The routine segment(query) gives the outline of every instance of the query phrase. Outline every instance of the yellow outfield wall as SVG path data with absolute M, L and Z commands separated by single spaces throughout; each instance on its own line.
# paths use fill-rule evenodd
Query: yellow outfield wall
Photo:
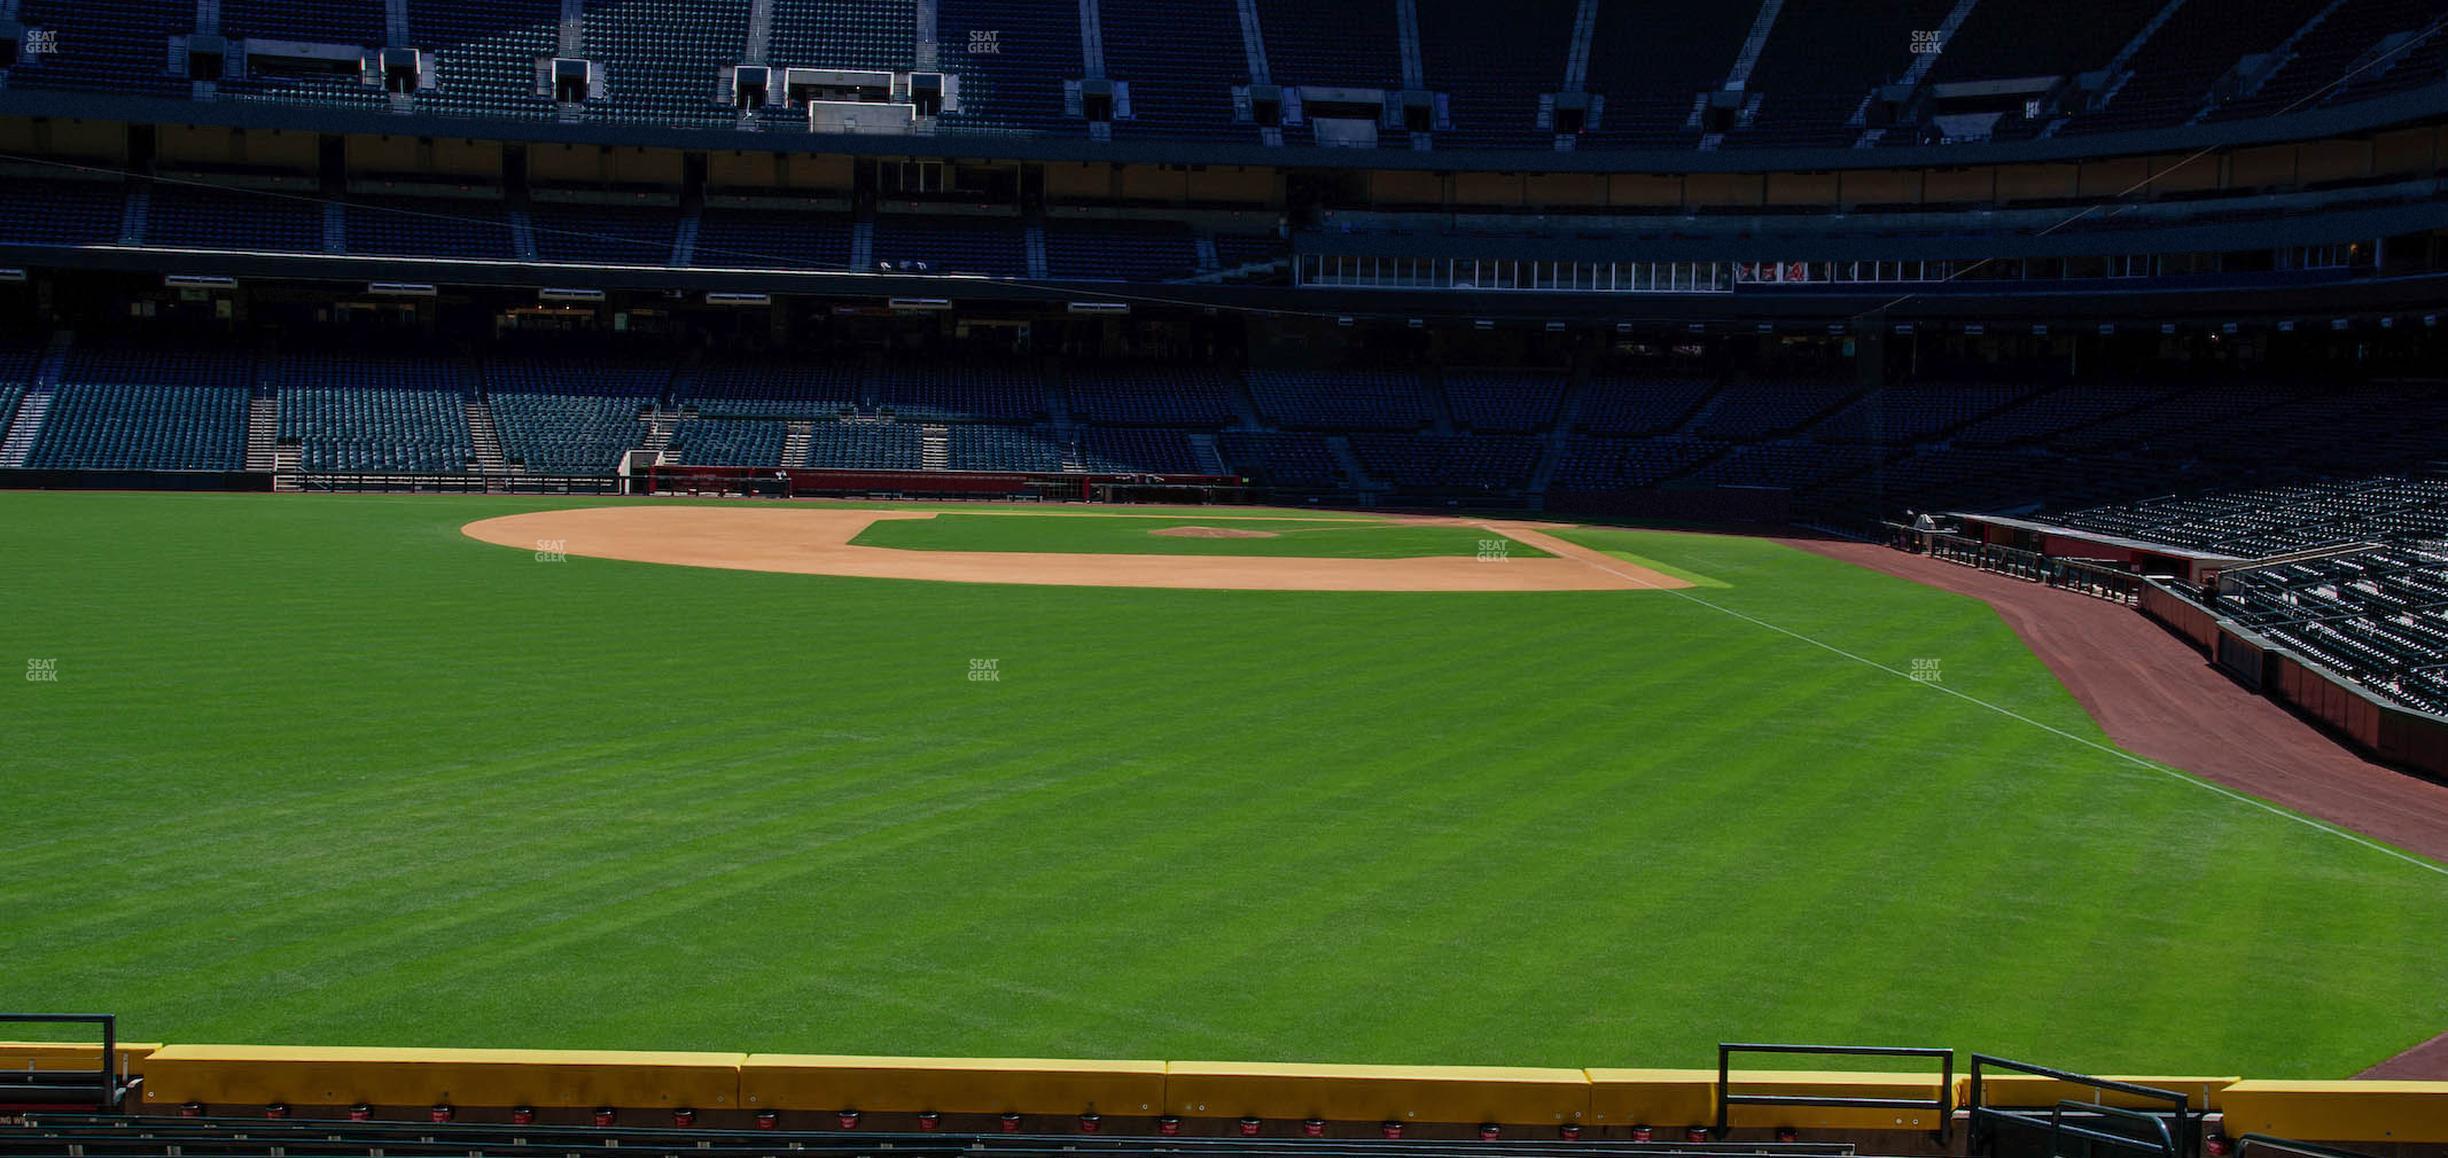
M 1166 1063 L 1159 1061 L 934 1058 L 761 1054 L 744 1057 L 739 1070 L 740 1106 L 750 1109 L 892 1112 L 1157 1115 L 1166 1095 Z
M 2068 1100 L 2128 1109 L 2164 1108 L 2164 1101 L 2033 1075 L 1984 1072 L 1984 1101 L 1993 1106 L 2046 1107 Z M 2185 1094 L 2193 1110 L 2221 1110 L 2224 1090 L 2242 1079 L 2234 1076 L 2214 1077 L 2191 1076 L 2187 1077 L 2097 1075 L 2107 1080 Z M 1969 1081 L 1967 1077 L 1960 1101 L 1969 1099 Z
M 1715 1070 L 1613 1068 L 1583 1070 L 1589 1082 L 1590 1124 L 1597 1127 L 1643 1125 L 1666 1127 L 1714 1123 L 1716 1077 Z
M 145 1064 L 145 1103 L 352 1105 L 360 1103 L 388 1106 L 442 1104 L 482 1107 L 545 1106 L 563 1107 L 636 1106 L 713 1109 L 735 1108 L 744 1054 L 207 1045 L 167 1045 L 152 1054 Z
M 1386 1066 L 1186 1061 L 1167 1065 L 1165 1105 L 1177 1116 L 1347 1121 L 1382 1121 L 1548 1125 L 1582 1121 L 1589 1107 L 1589 1085 L 1585 1071 L 1570 1069 L 1437 1066 Z
M 2384 1081 L 2238 1081 L 2223 1090 L 2225 1127 L 2228 1134 L 2260 1133 L 2305 1140 L 2343 1142 L 2448 1143 L 2448 1082 Z
M 1378 1122 L 1675 1128 L 1713 1123 L 1718 1092 L 1715 1070 L 1343 1065 L 1198 1061 L 932 1058 L 731 1053 L 120 1044 L 121 1064 L 144 1077 L 142 1101 L 154 1113 L 192 1101 L 222 1110 L 280 1102 L 298 1106 L 610 1107 L 759 1111 L 1062 1115 Z M 2226 1077 L 2135 1076 L 2115 1080 L 2184 1093 L 2196 1108 L 2223 1113 L 2226 1134 L 2265 1133 L 2311 1141 L 2448 1144 L 2448 1082 L 2264 1081 Z M 1938 1091 L 1935 1073 L 1739 1070 L 1730 1075 L 1733 1093 L 1928 1099 Z M 1934 1131 L 1939 1125 L 1931 1111 L 1799 1106 L 1735 1106 L 1730 1119 L 1737 1127 L 1841 1131 Z M 1991 1105 L 2046 1107 L 2064 1099 L 2136 1107 L 2144 1101 L 2027 1074 L 1984 1075 L 1984 1099 Z M 0 1068 L 85 1070 L 98 1060 L 98 1045 L 0 1042 Z M 1969 1076 L 1958 1074 L 1949 1100 L 1960 1107 L 1968 1095 Z
M 19 1070 L 96 1070 L 101 1047 L 98 1043 L 24 1042 L 0 1041 L 0 1069 Z M 161 1047 L 160 1043 L 116 1042 L 115 1049 L 118 1064 L 113 1069 L 122 1074 L 138 1072 L 143 1062 Z

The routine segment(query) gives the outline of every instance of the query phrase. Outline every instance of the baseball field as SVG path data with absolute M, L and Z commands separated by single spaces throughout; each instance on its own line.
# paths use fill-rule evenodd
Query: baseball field
M 1988 606 L 1759 538 L 1251 511 L 1038 512 L 487 498 L 0 493 L 0 635 L 12 673 L 0 698 L 0 1009 L 116 1011 L 128 1036 L 148 1040 L 1566 1065 L 1707 1065 L 1720 1039 L 1953 1045 L 2098 1072 L 2344 1077 L 2448 1028 L 2448 871 L 2120 751 Z

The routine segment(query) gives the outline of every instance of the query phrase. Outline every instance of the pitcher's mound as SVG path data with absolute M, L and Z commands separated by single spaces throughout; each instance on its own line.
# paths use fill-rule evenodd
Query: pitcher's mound
M 1236 528 L 1189 525 L 1160 528 L 1149 533 L 1158 536 L 1204 539 L 1269 539 L 1279 537 L 1278 532 Z

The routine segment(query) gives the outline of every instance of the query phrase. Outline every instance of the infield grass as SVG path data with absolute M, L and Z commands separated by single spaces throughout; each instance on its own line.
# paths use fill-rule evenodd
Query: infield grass
M 1607 531 L 1604 545 L 1726 583 L 1682 593 L 1362 594 L 969 586 L 537 558 L 464 538 L 460 524 L 570 499 L 1 493 L 0 655 L 56 661 L 57 680 L 0 688 L 0 1009 L 115 1010 L 135 1040 L 1704 1067 L 1720 1039 L 1945 1044 L 2106 1073 L 2350 1074 L 2448 1026 L 2448 877 L 1726 614 L 1737 610 L 1899 669 L 1934 658 L 1945 688 L 2095 740 L 2095 725 L 1987 607 L 1758 539 Z M 1097 533 L 1043 518 L 1048 535 Z
M 1399 558 L 1433 556 L 1478 556 L 1485 541 L 1501 541 L 1507 557 L 1547 557 L 1547 553 L 1493 530 L 1448 524 L 1418 524 L 1371 518 L 1270 519 L 1206 513 L 1188 517 L 994 514 L 940 514 L 930 519 L 878 521 L 851 540 L 854 545 L 918 550 L 1315 557 L 1320 558 Z M 1211 528 L 1258 532 L 1273 537 L 1202 537 L 1157 533 L 1182 528 Z

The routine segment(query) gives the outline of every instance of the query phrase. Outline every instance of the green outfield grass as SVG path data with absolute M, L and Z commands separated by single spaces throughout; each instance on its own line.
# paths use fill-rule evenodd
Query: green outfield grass
M 1988 608 L 1758 539 L 1609 531 L 1586 540 L 1725 584 L 1678 593 L 1352 594 L 969 586 L 538 558 L 464 538 L 461 523 L 572 500 L 0 493 L 0 659 L 57 659 L 57 681 L 0 688 L 0 1009 L 115 1010 L 134 1040 L 729 1049 L 856 1053 L 1705 1066 L 1720 1039 L 1945 1044 L 2103 1072 L 2344 1076 L 2448 1027 L 2448 877 L 1727 613 L 1739 612 L 1900 670 L 1934 659 L 1945 688 L 2093 740 L 2098 729 Z M 1104 532 L 1029 518 L 1047 536 Z
M 874 523 L 851 541 L 857 545 L 919 550 L 1377 558 L 1478 555 L 1485 540 L 1503 540 L 1507 557 L 1545 557 L 1547 553 L 1492 530 L 1446 524 L 1409 524 L 1374 518 L 1257 518 L 1228 513 L 1205 512 L 1185 517 L 993 514 L 943 514 L 924 520 L 893 520 Z M 1212 527 L 1266 532 L 1273 538 L 1203 538 L 1156 534 L 1161 528 Z

